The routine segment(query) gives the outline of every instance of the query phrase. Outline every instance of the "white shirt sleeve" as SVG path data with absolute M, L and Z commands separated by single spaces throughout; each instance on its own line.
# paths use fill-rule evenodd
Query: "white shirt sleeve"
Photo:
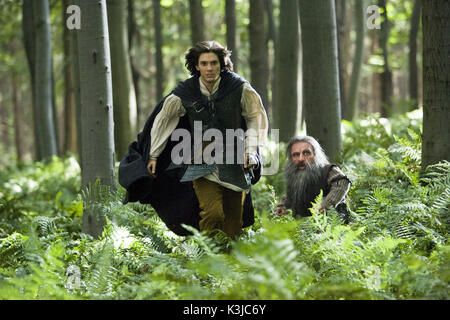
M 258 146 L 263 147 L 267 140 L 268 124 L 268 118 L 261 99 L 258 93 L 252 88 L 250 84 L 245 83 L 243 89 L 241 101 L 242 109 L 242 115 L 246 121 L 247 125 L 246 139 L 245 143 L 246 153 L 254 155 Z
M 170 136 L 177 126 L 179 121 L 179 118 L 183 116 L 186 112 L 179 97 L 171 93 L 166 99 L 161 110 L 155 118 L 151 131 L 151 140 L 150 159 L 156 160 L 164 149 Z

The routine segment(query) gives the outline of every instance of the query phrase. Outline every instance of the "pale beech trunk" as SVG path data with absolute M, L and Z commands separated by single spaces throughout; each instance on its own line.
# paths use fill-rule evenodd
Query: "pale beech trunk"
M 99 180 L 100 185 L 108 186 L 115 189 L 114 144 L 113 111 L 113 103 L 110 54 L 108 31 L 108 22 L 105 0 L 92 1 L 88 0 L 80 0 L 79 4 L 82 13 L 81 28 L 78 32 L 78 42 L 81 102 L 82 156 L 82 186 L 84 190 Z M 90 198 L 83 214 L 83 231 L 94 236 L 100 236 L 104 225 L 104 220 L 95 209 L 95 199 Z
M 302 58 L 303 66 L 303 104 L 307 133 L 319 141 L 331 160 L 335 160 L 341 148 L 341 134 L 340 125 L 341 121 L 340 108 L 340 97 L 338 73 L 338 64 L 334 0 L 326 0 L 315 2 L 308 0 L 299 0 L 302 46 L 303 54 Z

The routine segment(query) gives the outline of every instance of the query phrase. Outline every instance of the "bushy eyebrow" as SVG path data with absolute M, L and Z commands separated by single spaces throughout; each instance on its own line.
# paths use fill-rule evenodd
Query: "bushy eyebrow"
M 216 64 L 220 62 L 217 60 L 203 60 L 198 62 L 200 63 L 198 64 L 204 64 L 211 63 Z
M 303 154 L 307 153 L 312 154 L 312 150 L 308 148 L 309 149 L 305 149 L 300 153 L 304 153 Z M 299 153 L 301 152 L 293 152 L 292 154 L 293 156 L 301 154 Z

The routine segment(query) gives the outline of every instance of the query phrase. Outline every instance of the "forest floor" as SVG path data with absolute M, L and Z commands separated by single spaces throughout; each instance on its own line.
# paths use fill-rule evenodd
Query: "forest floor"
M 347 201 L 355 221 L 345 225 L 333 209 L 321 216 L 313 206 L 312 217 L 295 219 L 290 215 L 279 217 L 272 214 L 275 205 L 285 192 L 282 173 L 264 177 L 252 189 L 256 222 L 236 241 L 231 241 L 222 234 L 210 238 L 194 230 L 194 236 L 182 237 L 170 232 L 150 206 L 137 203 L 121 204 L 125 192 L 120 186 L 117 192 L 91 189 L 86 192 L 96 192 L 102 197 L 98 207 L 108 221 L 101 238 L 95 239 L 81 232 L 84 194 L 80 190 L 80 169 L 74 157 L 55 158 L 49 163 L 32 163 L 10 166 L 0 172 L 0 299 L 166 299 L 170 300 L 189 299 L 349 299 L 387 300 L 392 299 L 449 299 L 450 261 L 449 233 L 450 179 L 450 163 L 442 162 L 424 173 L 420 172 L 421 150 L 421 110 L 387 119 L 369 115 L 351 123 L 343 121 L 343 148 L 340 166 L 353 182 Z M 267 153 L 279 153 L 284 160 L 284 144 L 273 145 Z

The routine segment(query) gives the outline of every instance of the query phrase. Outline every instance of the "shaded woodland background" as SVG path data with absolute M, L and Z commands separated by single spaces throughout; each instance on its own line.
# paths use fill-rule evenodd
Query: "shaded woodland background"
M 1 23 L 0 111 L 2 164 L 34 160 L 45 161 L 54 156 L 76 154 L 80 165 L 83 188 L 98 181 L 116 190 L 116 163 L 122 159 L 156 104 L 180 81 L 189 77 L 184 65 L 184 52 L 201 39 L 215 39 L 232 50 L 235 70 L 246 78 L 259 93 L 267 111 L 272 129 L 279 130 L 278 137 L 271 137 L 275 143 L 286 142 L 301 130 L 319 141 L 332 161 L 342 162 L 342 120 L 351 121 L 362 114 L 373 113 L 385 118 L 423 107 L 422 170 L 431 164 L 450 159 L 449 134 L 449 91 L 450 64 L 445 49 L 449 48 L 448 29 L 450 18 L 450 5 L 448 0 L 419 1 L 395 0 L 378 0 L 375 5 L 363 0 L 345 1 L 322 0 L 315 2 L 304 0 L 178 1 L 174 0 L 154 1 L 111 0 L 96 2 L 87 0 L 69 1 L 30 0 L 14 1 L 2 0 Z
M 307 92 L 303 82 L 313 82 L 313 77 L 318 79 L 312 89 L 312 102 L 318 96 L 327 95 L 322 86 L 324 79 L 315 68 L 309 75 L 302 64 L 303 55 L 317 55 L 324 34 L 330 34 L 337 45 L 338 61 L 338 98 L 341 118 L 351 120 L 358 114 L 377 112 L 386 117 L 422 106 L 422 54 L 421 1 L 398 0 L 360 1 L 339 0 L 318 2 L 308 7 L 308 1 L 281 0 L 191 1 L 172 0 L 154 1 L 105 1 L 108 7 L 109 39 L 111 56 L 116 160 L 120 160 L 157 102 L 180 81 L 188 77 L 184 64 L 184 52 L 199 39 L 216 39 L 233 51 L 232 58 L 236 71 L 249 80 L 261 95 L 269 115 L 271 127 L 280 129 L 280 139 L 284 141 L 304 127 L 304 121 L 318 111 L 316 103 L 309 103 L 302 109 L 302 99 Z M 78 153 L 80 111 L 79 82 L 77 78 L 77 29 L 71 30 L 65 25 L 72 15 L 66 9 L 77 1 L 43 1 L 46 11 L 39 13 L 35 5 L 41 1 L 15 1 L 1 0 L 0 113 L 2 127 L 0 135 L 1 164 L 5 164 L 17 160 L 41 160 L 45 153 L 63 155 L 69 152 Z M 50 96 L 41 108 L 51 108 L 52 123 L 43 120 L 38 100 L 33 96 L 36 68 L 45 64 L 51 65 Z M 37 39 L 39 19 L 48 19 L 49 27 L 48 39 Z M 36 42 L 44 41 L 49 52 L 46 57 L 35 56 Z M 304 27 L 309 23 L 313 31 L 302 30 L 300 21 L 303 5 Z M 331 125 L 319 112 L 319 118 L 310 128 L 321 122 Z M 339 142 L 333 142 L 337 148 L 327 147 L 332 156 L 336 155 Z M 50 125 L 46 137 L 38 123 Z M 44 136 L 46 147 L 38 142 L 39 136 Z M 328 77 L 335 76 L 334 69 L 328 68 Z M 375 4 L 379 10 L 368 8 Z M 37 59 L 50 59 L 47 63 Z M 328 31 L 325 24 L 332 25 Z

